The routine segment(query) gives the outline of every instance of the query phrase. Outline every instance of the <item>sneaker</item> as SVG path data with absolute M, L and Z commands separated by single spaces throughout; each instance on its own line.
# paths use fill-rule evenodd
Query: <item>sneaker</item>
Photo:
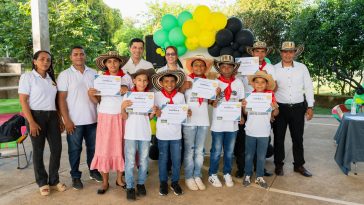
M 101 174 L 98 172 L 90 172 L 90 179 L 94 180 L 98 182 L 102 182 L 103 180 Z
M 234 185 L 234 183 L 230 174 L 225 174 L 224 177 L 225 183 L 227 187 L 233 187 Z
M 243 181 L 243 186 L 246 187 L 250 185 L 251 183 L 250 178 L 251 177 L 247 175 L 247 177 L 246 175 Z
M 264 177 L 257 177 L 255 181 L 255 183 L 259 185 L 261 187 L 265 189 L 269 188 L 268 187 L 268 185 L 263 178 Z
M 174 192 L 174 194 L 178 196 L 178 195 L 182 195 L 183 193 L 182 189 L 178 183 L 179 182 L 172 182 L 171 187 L 171 188 Z
M 206 187 L 202 181 L 203 180 L 199 177 L 195 177 L 194 179 L 197 186 L 200 190 L 205 190 L 206 188 Z
M 192 178 L 188 178 L 190 179 L 186 179 L 185 182 L 186 186 L 191 190 L 195 191 L 199 189 L 194 179 Z
M 137 194 L 140 196 L 146 196 L 147 192 L 146 194 L 146 189 L 144 184 L 137 184 L 136 189 L 137 187 Z
M 73 178 L 72 181 L 72 187 L 77 190 L 83 189 L 83 184 L 80 179 L 81 178 Z
M 127 195 L 127 200 L 136 200 L 136 196 L 135 189 L 133 188 L 128 189 L 126 190 L 127 194 L 126 197 Z
M 208 181 L 215 187 L 222 187 L 222 185 L 217 175 L 215 174 L 211 174 L 213 175 L 209 176 Z
M 161 182 L 160 185 L 160 189 L 159 194 L 162 196 L 168 195 L 168 186 L 167 182 Z

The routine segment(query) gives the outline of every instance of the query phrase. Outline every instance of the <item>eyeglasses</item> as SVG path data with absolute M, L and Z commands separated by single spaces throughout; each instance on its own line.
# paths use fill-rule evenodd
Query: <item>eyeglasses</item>
M 176 53 L 166 53 L 166 56 L 176 56 Z

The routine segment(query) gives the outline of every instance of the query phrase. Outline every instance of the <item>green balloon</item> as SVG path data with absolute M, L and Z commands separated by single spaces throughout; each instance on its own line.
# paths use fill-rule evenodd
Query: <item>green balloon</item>
M 176 17 L 170 14 L 167 14 L 162 17 L 161 24 L 164 30 L 169 31 L 173 28 L 177 26 L 178 26 L 178 21 Z
M 351 99 L 347 99 L 344 104 L 347 105 L 351 105 L 353 101 L 352 97 Z
M 193 15 L 188 11 L 185 11 L 181 12 L 178 16 L 178 23 L 181 28 L 184 23 L 186 21 L 190 19 L 192 19 Z
M 164 44 L 164 48 L 165 48 L 171 45 L 172 44 L 168 41 L 167 40 Z
M 269 59 L 265 57 L 264 59 L 266 63 L 272 64 L 270 60 L 271 59 Z
M 172 29 L 169 33 L 168 38 L 171 44 L 172 45 L 178 47 L 176 46 L 184 45 L 184 43 L 186 39 L 186 38 L 183 34 L 182 29 L 180 27 L 176 27 Z
M 156 44 L 161 47 L 163 46 L 166 41 L 168 41 L 168 32 L 162 29 L 161 29 L 157 31 L 153 34 L 153 39 Z
M 178 46 L 177 49 L 178 56 L 182 56 L 183 55 L 187 52 L 187 48 L 184 46 Z

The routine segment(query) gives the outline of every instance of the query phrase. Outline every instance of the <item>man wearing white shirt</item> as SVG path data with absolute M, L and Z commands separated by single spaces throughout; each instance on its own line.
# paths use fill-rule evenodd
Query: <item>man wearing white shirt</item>
M 141 69 L 145 69 L 154 68 L 152 64 L 153 63 L 151 63 L 147 61 L 142 58 L 144 50 L 144 42 L 142 39 L 138 38 L 135 38 L 131 40 L 129 44 L 130 58 L 128 61 L 122 68 L 124 72 L 125 73 L 134 74 L 137 70 Z
M 280 176 L 284 175 L 283 168 L 283 161 L 285 157 L 285 152 L 284 143 L 287 126 L 289 126 L 293 145 L 294 171 L 299 173 L 307 177 L 312 177 L 311 173 L 303 167 L 305 162 L 304 157 L 303 139 L 305 116 L 307 120 L 311 120 L 313 116 L 313 109 L 314 99 L 313 86 L 308 69 L 304 64 L 292 60 L 296 57 L 303 51 L 303 46 L 296 47 L 294 42 L 287 41 L 282 43 L 281 54 L 282 61 L 275 65 L 276 81 L 278 85 L 278 88 L 275 94 L 279 107 L 280 113 L 276 118 L 273 124 L 274 138 L 274 153 L 275 173 Z

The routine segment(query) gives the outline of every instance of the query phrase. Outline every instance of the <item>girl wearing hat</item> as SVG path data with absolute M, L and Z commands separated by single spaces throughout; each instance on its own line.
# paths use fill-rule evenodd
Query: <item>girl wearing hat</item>
M 247 111 L 245 108 L 247 104 L 245 98 L 243 101 L 243 109 L 245 114 L 247 114 L 247 120 L 245 124 L 246 139 L 245 148 L 245 173 L 246 175 L 243 181 L 243 185 L 247 186 L 251 183 L 250 180 L 253 170 L 253 159 L 256 153 L 257 157 L 256 174 L 256 178 L 255 182 L 263 188 L 268 188 L 267 184 L 263 178 L 264 174 L 264 167 L 266 154 L 269 141 L 269 137 L 271 130 L 271 118 L 278 115 L 278 106 L 274 96 L 273 90 L 275 86 L 275 83 L 271 75 L 266 73 L 263 71 L 258 71 L 253 75 L 248 77 L 249 82 L 253 87 L 254 89 L 252 93 L 272 93 L 272 101 L 271 105 L 273 111 L 269 110 L 265 112 Z
M 88 93 L 91 100 L 95 103 L 99 103 L 98 114 L 98 121 L 96 135 L 96 143 L 95 154 L 91 164 L 91 169 L 96 169 L 102 173 L 103 183 L 101 188 L 97 190 L 97 194 L 103 194 L 109 189 L 109 171 L 113 170 L 117 171 L 117 176 L 116 185 L 125 188 L 125 184 L 122 179 L 122 171 L 124 171 L 124 160 L 123 149 L 124 145 L 123 140 L 123 123 L 121 115 L 121 110 L 122 96 L 95 96 L 97 89 L 91 88 Z M 126 63 L 128 59 L 119 55 L 116 51 L 111 51 L 107 53 L 100 55 L 96 60 L 97 67 L 104 72 L 104 75 L 120 76 L 122 78 L 131 77 L 128 75 L 125 76 L 121 68 Z

